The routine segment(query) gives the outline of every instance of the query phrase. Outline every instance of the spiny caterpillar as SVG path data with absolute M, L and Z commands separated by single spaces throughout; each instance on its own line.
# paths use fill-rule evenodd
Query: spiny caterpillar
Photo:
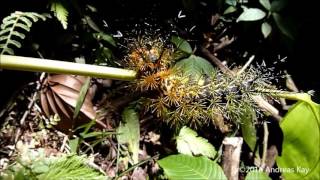
M 160 38 L 152 38 L 143 36 L 134 41 L 130 46 L 130 51 L 126 59 L 126 63 L 129 68 L 138 71 L 139 77 L 134 83 L 135 90 L 145 93 L 149 92 L 144 102 L 147 111 L 151 112 L 156 116 L 172 126 L 179 127 L 186 125 L 196 128 L 212 123 L 223 132 L 229 132 L 232 126 L 239 124 L 244 116 L 252 111 L 261 112 L 250 96 L 259 93 L 256 89 L 274 89 L 266 76 L 258 69 L 251 66 L 235 78 L 224 74 L 212 67 L 210 63 L 203 58 L 193 55 L 188 58 L 179 61 L 178 57 L 179 51 L 167 42 Z

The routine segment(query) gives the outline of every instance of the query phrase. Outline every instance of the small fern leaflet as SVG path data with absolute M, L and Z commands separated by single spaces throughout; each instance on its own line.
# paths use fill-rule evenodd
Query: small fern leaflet
M 5 17 L 2 22 L 1 26 L 0 35 L 0 54 L 7 54 L 5 53 L 12 55 L 14 54 L 14 50 L 10 47 L 8 46 L 12 46 L 18 48 L 20 48 L 22 43 L 18 42 L 25 38 L 25 34 L 22 30 L 29 32 L 31 27 L 33 23 L 38 21 L 40 19 L 44 21 L 49 17 L 51 17 L 45 14 L 40 14 L 32 12 L 24 12 L 16 11 L 9 16 Z
M 51 6 L 51 11 L 53 11 L 55 16 L 56 16 L 56 17 L 60 22 L 61 23 L 63 28 L 66 29 L 67 29 L 68 22 L 67 21 L 68 16 L 69 12 L 68 11 L 63 4 L 59 1 L 52 1 Z

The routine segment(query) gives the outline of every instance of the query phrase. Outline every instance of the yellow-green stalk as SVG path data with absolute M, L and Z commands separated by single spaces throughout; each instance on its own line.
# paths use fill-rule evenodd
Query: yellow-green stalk
M 68 62 L 61 61 L 35 58 L 18 56 L 6 55 L 0 55 L 0 69 L 6 69 L 26 71 L 40 72 L 44 72 L 60 74 L 70 74 L 88 76 L 93 77 L 113 79 L 130 81 L 136 79 L 136 72 L 132 70 L 128 70 L 119 68 L 107 67 L 95 65 L 84 64 Z

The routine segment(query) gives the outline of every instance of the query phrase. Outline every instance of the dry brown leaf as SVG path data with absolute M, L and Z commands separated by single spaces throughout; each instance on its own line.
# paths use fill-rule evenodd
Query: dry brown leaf
M 59 129 L 63 131 L 67 131 L 72 128 L 83 124 L 88 122 L 92 119 L 95 119 L 96 115 L 91 99 L 93 99 L 93 93 L 89 90 L 86 96 L 83 104 L 80 111 L 79 117 L 75 121 L 72 119 L 74 110 L 79 96 L 79 93 L 87 77 L 80 76 L 66 75 L 48 75 L 44 82 L 43 87 L 41 91 L 40 98 L 42 108 L 45 114 L 49 119 L 50 115 L 58 114 L 61 120 L 56 126 Z

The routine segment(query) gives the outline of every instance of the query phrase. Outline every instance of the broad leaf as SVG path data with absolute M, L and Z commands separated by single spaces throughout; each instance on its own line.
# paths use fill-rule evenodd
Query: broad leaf
M 265 22 L 263 24 L 262 22 L 261 29 L 261 30 L 263 34 L 264 38 L 267 38 L 270 34 L 272 30 L 272 28 L 269 23 Z
M 271 5 L 270 11 L 273 12 L 279 12 L 281 11 L 287 6 L 288 2 L 287 0 L 273 0 L 271 4 Z
M 254 110 L 248 107 L 243 113 L 241 116 L 241 124 L 240 124 L 242 135 L 244 140 L 248 145 L 250 148 L 253 152 L 257 141 L 256 129 L 254 123 L 254 122 L 256 119 L 256 115 Z
M 237 0 L 226 0 L 225 3 L 232 6 L 236 6 L 237 4 Z
M 216 151 L 214 147 L 209 143 L 207 139 L 200 137 L 199 137 L 197 133 L 191 129 L 185 126 L 180 130 L 179 136 L 177 138 L 177 148 L 179 153 L 190 155 L 203 155 L 213 159 L 216 154 Z
M 245 180 L 271 180 L 271 179 L 266 173 L 259 171 L 251 171 L 246 175 Z
M 158 161 L 159 164 L 163 169 L 168 178 L 173 180 L 192 179 L 203 180 L 214 179 L 225 180 L 227 179 L 221 167 L 216 163 L 210 160 L 205 157 L 193 157 L 188 155 L 184 155 L 180 154 L 181 155 L 172 155 L 164 158 Z
M 229 6 L 223 13 L 224 15 L 232 13 L 237 11 L 237 8 L 233 6 Z
M 176 63 L 174 68 L 178 69 L 178 70 L 182 71 L 183 75 L 191 77 L 196 80 L 199 80 L 205 75 L 211 76 L 212 74 L 215 70 L 211 63 L 209 62 L 205 59 L 201 57 L 193 55 L 191 55 L 191 56 Z
M 285 19 L 277 13 L 272 13 L 272 15 L 275 21 L 277 26 L 283 34 L 292 39 L 294 39 L 293 30 L 292 24 L 290 24 L 290 21 L 286 19 Z
M 95 33 L 94 36 L 95 38 L 104 40 L 105 41 L 111 45 L 115 47 L 116 45 L 116 43 L 112 36 L 109 35 L 101 32 L 99 33 Z
M 122 113 L 122 118 L 123 122 L 120 125 L 117 130 L 118 136 L 117 134 L 117 139 L 119 143 L 124 144 L 128 144 L 128 148 L 130 153 L 132 153 L 132 157 L 133 163 L 134 164 L 138 163 L 139 143 L 140 134 L 139 119 L 138 115 L 135 111 L 135 110 L 128 108 L 126 108 Z
M 271 9 L 271 5 L 269 0 L 259 0 L 260 4 L 269 11 Z
M 255 21 L 263 19 L 266 15 L 266 13 L 260 9 L 256 8 L 245 8 L 242 14 L 238 17 L 237 22 L 242 21 Z
M 192 53 L 192 49 L 189 43 L 185 40 L 177 36 L 172 36 L 171 38 L 171 42 L 174 43 L 179 50 L 184 52 L 188 54 L 191 54 Z
M 320 105 L 313 103 L 299 102 L 291 108 L 286 115 L 282 121 L 280 125 L 284 135 L 283 145 L 282 152 L 281 156 L 277 158 L 277 164 L 280 168 L 288 170 L 283 172 L 283 176 L 287 179 L 320 179 L 320 130 L 319 123 L 320 125 L 319 117 L 320 109 Z

